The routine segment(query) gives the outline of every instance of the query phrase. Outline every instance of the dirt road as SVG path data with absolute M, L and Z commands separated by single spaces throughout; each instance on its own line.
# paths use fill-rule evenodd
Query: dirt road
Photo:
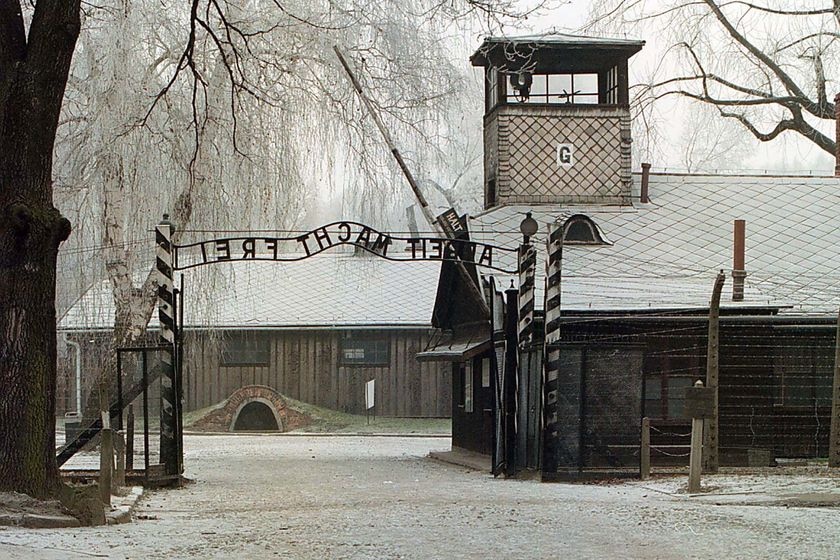
M 153 492 L 142 499 L 135 523 L 114 527 L 36 531 L 10 528 L 0 529 L 0 558 L 280 558 L 303 559 L 344 558 L 374 559 L 621 558 L 668 559 L 699 558 L 837 558 L 840 554 L 840 515 L 836 509 L 741 506 L 717 506 L 661 494 L 636 485 L 598 486 L 495 480 L 489 475 L 439 463 L 423 457 L 431 450 L 449 448 L 448 438 L 237 436 L 189 436 L 185 439 L 187 475 L 196 481 L 185 488 Z

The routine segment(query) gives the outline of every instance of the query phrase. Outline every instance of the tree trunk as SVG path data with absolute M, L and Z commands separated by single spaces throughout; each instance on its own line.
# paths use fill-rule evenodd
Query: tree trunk
M 70 224 L 52 205 L 52 156 L 56 130 L 72 56 L 79 30 L 79 1 L 42 0 L 36 4 L 27 40 L 23 18 L 18 2 L 0 2 L 0 489 L 23 492 L 36 497 L 44 497 L 54 494 L 59 485 L 55 454 L 56 314 L 55 307 L 56 259 L 59 244 L 70 234 Z

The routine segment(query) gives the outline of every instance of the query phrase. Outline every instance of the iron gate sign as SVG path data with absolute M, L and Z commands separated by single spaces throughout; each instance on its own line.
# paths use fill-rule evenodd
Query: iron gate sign
M 343 245 L 352 245 L 385 259 L 393 261 L 460 261 L 514 275 L 517 270 L 503 268 L 496 263 L 499 255 L 511 255 L 506 261 L 515 263 L 517 250 L 463 239 L 424 237 L 399 237 L 378 231 L 366 225 L 349 221 L 341 221 L 325 225 L 295 237 L 266 237 L 256 236 L 221 238 L 179 245 L 173 243 L 174 259 L 174 270 L 183 270 L 213 263 L 237 261 L 270 261 L 287 262 L 303 260 L 329 249 Z

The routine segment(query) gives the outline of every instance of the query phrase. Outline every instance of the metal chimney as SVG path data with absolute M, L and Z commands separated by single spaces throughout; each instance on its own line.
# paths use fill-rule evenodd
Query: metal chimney
M 640 202 L 642 203 L 646 203 L 650 202 L 649 195 L 649 177 L 651 165 L 650 163 L 641 163 L 642 173 L 641 183 Z
M 732 297 L 732 301 L 743 301 L 744 297 L 744 289 L 746 273 L 745 268 L 745 220 L 734 220 L 733 227 L 734 236 L 733 257 L 733 265 L 732 276 L 733 280 Z

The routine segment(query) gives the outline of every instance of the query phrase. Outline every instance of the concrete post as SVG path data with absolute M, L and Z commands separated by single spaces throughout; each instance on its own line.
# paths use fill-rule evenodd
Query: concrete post
M 719 465 L 719 436 L 718 417 L 719 413 L 718 398 L 719 374 L 719 316 L 721 293 L 726 278 L 722 270 L 716 278 L 710 303 L 709 315 L 706 386 L 714 390 L 714 400 L 712 414 L 708 420 L 705 438 L 706 452 L 704 467 L 707 472 L 717 472 Z
M 702 418 L 692 417 L 692 423 L 690 453 L 689 478 L 688 493 L 695 493 L 699 492 L 701 488 L 701 484 L 700 480 L 702 467 L 702 449 L 704 420 Z M 702 381 L 698 380 L 695 383 L 695 387 L 703 387 Z

